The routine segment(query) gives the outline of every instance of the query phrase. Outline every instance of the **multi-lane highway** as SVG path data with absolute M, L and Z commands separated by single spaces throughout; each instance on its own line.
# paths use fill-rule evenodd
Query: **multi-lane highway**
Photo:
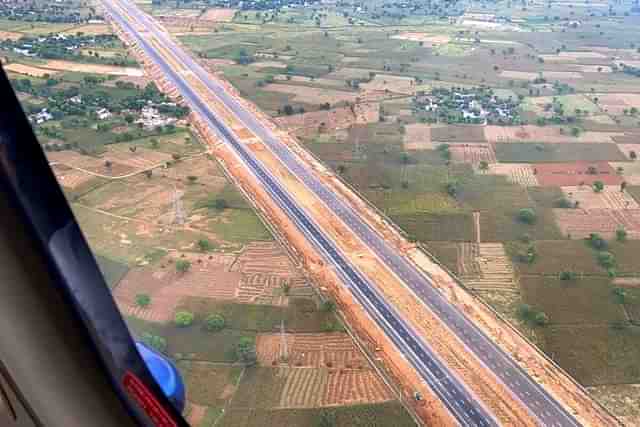
M 492 372 L 542 426 L 578 426 L 578 422 L 555 400 L 472 322 L 433 287 L 429 279 L 398 253 L 346 203 L 319 180 L 297 156 L 248 110 L 232 96 L 186 53 L 151 19 L 129 2 L 122 0 L 105 0 L 105 7 L 117 24 L 132 37 L 149 58 L 156 64 L 179 91 L 185 100 L 233 150 L 241 161 L 264 186 L 265 190 L 298 228 L 336 270 L 355 297 L 371 317 L 385 332 L 461 425 L 497 425 L 497 421 L 454 373 L 431 351 L 429 347 L 391 305 L 387 303 L 367 277 L 348 261 L 328 235 L 313 221 L 312 216 L 287 193 L 284 186 L 240 143 L 232 130 L 216 117 L 215 113 L 171 64 L 179 64 L 194 74 L 219 101 L 223 103 L 243 124 L 259 137 L 280 161 L 342 220 L 416 296 L 430 310 L 441 319 L 488 371 Z M 149 40 L 150 36 L 155 38 L 165 51 L 161 55 Z

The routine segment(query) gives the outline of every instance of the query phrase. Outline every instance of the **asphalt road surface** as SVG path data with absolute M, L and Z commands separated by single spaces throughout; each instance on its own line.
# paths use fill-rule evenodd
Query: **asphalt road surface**
M 425 381 L 440 398 L 460 424 L 481 426 L 498 425 L 497 421 L 460 380 L 433 353 L 426 344 L 369 282 L 347 259 L 312 219 L 310 215 L 285 192 L 277 179 L 246 150 L 229 128 L 221 122 L 197 94 L 171 67 L 131 24 L 133 18 L 160 41 L 163 47 L 167 49 L 203 82 L 248 128 L 252 130 L 287 167 L 296 176 L 351 228 L 354 234 L 375 253 L 435 315 L 441 318 L 472 354 L 505 385 L 515 398 L 524 404 L 542 426 L 579 426 L 578 422 L 536 382 L 459 310 L 454 306 L 431 284 L 430 279 L 401 256 L 349 206 L 315 177 L 302 161 L 248 110 L 227 93 L 223 87 L 209 77 L 206 71 L 169 38 L 167 34 L 134 5 L 125 1 L 105 1 L 108 10 L 121 27 L 135 38 L 138 44 L 162 70 L 193 110 L 199 112 L 221 139 L 231 146 L 239 158 L 264 186 L 272 198 L 331 264 L 349 287 L 354 296 L 417 370 Z M 113 5 L 126 8 L 127 16 Z

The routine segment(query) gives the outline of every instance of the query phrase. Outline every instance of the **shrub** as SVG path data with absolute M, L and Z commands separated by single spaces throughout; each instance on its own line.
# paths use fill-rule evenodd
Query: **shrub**
M 191 262 L 190 262 L 186 260 L 179 260 L 177 261 L 176 262 L 176 270 L 181 273 L 186 273 L 191 267 Z
M 620 242 L 623 242 L 627 240 L 627 233 L 625 229 L 621 227 L 616 230 L 616 240 Z
M 626 300 L 627 294 L 626 290 L 622 288 L 618 287 L 617 287 L 612 290 L 612 293 L 617 303 L 622 304 L 624 304 Z
M 594 181 L 593 184 L 593 188 L 594 192 L 598 193 L 602 191 L 604 189 L 604 185 L 602 181 Z
M 567 281 L 573 280 L 577 279 L 577 273 L 576 273 L 572 271 L 562 271 L 559 275 L 560 280 Z
M 257 361 L 257 357 L 256 353 L 254 340 L 248 337 L 241 337 L 236 345 L 236 353 L 239 361 L 245 363 L 245 365 L 250 366 L 254 365 Z
M 186 311 L 179 311 L 175 313 L 174 321 L 177 327 L 187 327 L 192 325 L 194 320 L 194 314 Z
M 603 250 L 607 248 L 608 246 L 607 242 L 600 235 L 596 233 L 591 233 L 589 236 L 588 241 L 589 245 L 593 248 L 597 250 Z
M 137 294 L 135 298 L 136 304 L 138 306 L 143 308 L 149 306 L 151 302 L 151 298 L 149 295 L 145 294 Z
M 210 251 L 213 247 L 211 243 L 206 239 L 200 239 L 197 241 L 197 245 L 201 252 L 206 252 Z
M 597 256 L 598 263 L 603 267 L 608 269 L 614 267 L 615 263 L 615 259 L 613 255 L 609 252 L 605 251 L 600 251 Z
M 548 316 L 543 312 L 539 312 L 535 314 L 534 319 L 535 324 L 539 326 L 544 326 L 548 324 L 549 322 Z
M 523 208 L 518 211 L 517 217 L 520 222 L 527 224 L 531 224 L 535 223 L 536 219 L 536 213 L 533 209 L 529 208 Z
M 225 320 L 223 316 L 219 314 L 212 314 L 207 316 L 205 320 L 205 329 L 208 331 L 216 332 L 220 331 L 224 328 L 226 324 Z

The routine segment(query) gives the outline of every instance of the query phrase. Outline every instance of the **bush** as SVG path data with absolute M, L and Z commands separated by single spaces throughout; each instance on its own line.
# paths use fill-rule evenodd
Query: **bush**
M 151 302 L 151 298 L 149 295 L 145 294 L 137 294 L 135 298 L 136 304 L 138 306 L 143 308 L 149 306 Z
M 191 267 L 191 262 L 184 260 L 181 259 L 176 262 L 176 270 L 181 273 L 186 273 Z
M 549 322 L 548 316 L 543 312 L 539 312 L 535 314 L 534 319 L 535 324 L 539 326 L 544 326 L 548 324 Z
M 615 258 L 612 253 L 605 251 L 600 251 L 597 256 L 598 263 L 603 267 L 608 269 L 614 267 L 615 265 Z
M 254 340 L 248 337 L 241 337 L 236 346 L 236 353 L 239 361 L 243 362 L 248 366 L 254 365 L 257 361 L 257 357 Z
M 527 304 L 521 304 L 518 308 L 517 313 L 519 317 L 523 320 L 528 320 L 532 314 L 533 310 L 531 306 Z
M 210 251 L 213 247 L 211 243 L 206 239 L 201 239 L 197 241 L 197 245 L 201 252 L 206 252 Z
M 318 417 L 316 424 L 317 427 L 333 427 L 337 426 L 337 419 L 335 411 L 331 410 L 323 410 Z
M 152 334 L 148 332 L 146 332 L 141 335 L 141 341 L 148 346 L 162 353 L 166 352 L 167 347 L 167 343 L 166 339 L 160 336 Z
M 603 250 L 607 248 L 608 246 L 607 242 L 600 235 L 596 233 L 591 233 L 589 236 L 588 241 L 589 245 L 593 248 L 597 250 Z
M 223 316 L 219 314 L 212 314 L 207 316 L 205 320 L 205 328 L 207 331 L 216 332 L 220 331 L 224 328 L 226 324 L 225 320 Z
M 181 327 L 187 327 L 192 325 L 194 321 L 194 314 L 189 312 L 184 311 L 180 311 L 175 313 L 174 321 L 175 321 L 176 326 Z
M 577 273 L 576 273 L 572 271 L 562 271 L 559 275 L 560 280 L 567 281 L 573 280 L 577 279 Z
M 598 193 L 602 191 L 604 189 L 604 185 L 602 181 L 594 181 L 593 186 L 593 188 L 594 192 Z
M 616 230 L 616 240 L 620 242 L 623 242 L 627 240 L 627 233 L 625 229 L 621 227 Z
M 612 290 L 612 293 L 614 297 L 614 298 L 618 304 L 624 304 L 626 300 L 627 294 L 626 290 L 622 288 L 617 287 Z
M 535 223 L 536 219 L 536 214 L 534 210 L 530 208 L 523 208 L 518 211 L 517 217 L 520 222 L 527 224 L 531 224 Z

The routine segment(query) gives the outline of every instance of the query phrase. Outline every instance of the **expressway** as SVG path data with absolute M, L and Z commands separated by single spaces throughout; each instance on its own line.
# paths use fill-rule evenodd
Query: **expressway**
M 472 322 L 431 285 L 430 280 L 399 254 L 349 206 L 318 180 L 302 161 L 285 145 L 279 142 L 269 129 L 258 120 L 218 83 L 209 77 L 207 72 L 169 38 L 167 34 L 135 6 L 125 1 L 105 1 L 105 6 L 119 26 L 130 35 L 175 86 L 189 105 L 204 118 L 221 139 L 229 144 L 240 160 L 264 186 L 272 198 L 335 269 L 355 297 L 416 369 L 461 425 L 497 425 L 496 421 L 468 389 L 438 358 L 394 309 L 380 296 L 375 287 L 352 265 L 331 240 L 311 218 L 286 192 L 283 187 L 237 139 L 233 132 L 223 123 L 184 80 L 135 28 L 143 28 L 171 52 L 173 59 L 192 72 L 248 128 L 255 133 L 282 163 L 341 219 L 424 304 L 431 311 L 441 318 L 472 354 L 505 385 L 515 398 L 519 400 L 542 425 L 555 426 L 579 426 L 573 417 Z

